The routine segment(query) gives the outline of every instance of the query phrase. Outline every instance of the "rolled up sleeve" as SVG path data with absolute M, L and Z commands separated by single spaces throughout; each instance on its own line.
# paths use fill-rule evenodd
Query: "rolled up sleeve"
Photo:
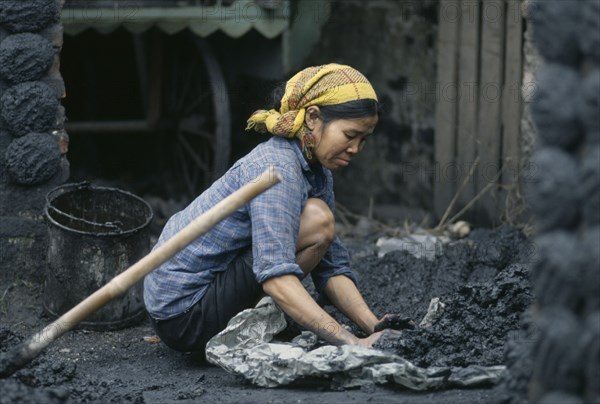
M 251 220 L 252 234 L 253 270 L 257 281 L 260 285 L 270 278 L 291 274 L 302 278 L 304 274 L 300 267 L 296 264 L 296 243 L 299 231 L 302 202 L 306 199 L 301 181 L 295 178 L 285 177 L 282 181 L 256 197 L 250 203 L 249 212 Z M 282 170 L 286 167 L 276 167 L 276 169 Z
M 350 268 L 350 263 L 348 251 L 337 235 L 330 246 L 323 258 L 316 268 L 311 273 L 312 280 L 318 293 L 322 292 L 329 279 L 334 276 L 340 275 L 344 275 L 351 279 L 357 285 L 357 280 L 355 275 Z M 332 212 L 335 212 L 335 197 L 333 191 L 333 179 L 331 174 L 328 170 L 326 173 L 326 183 L 325 190 L 322 197 Z

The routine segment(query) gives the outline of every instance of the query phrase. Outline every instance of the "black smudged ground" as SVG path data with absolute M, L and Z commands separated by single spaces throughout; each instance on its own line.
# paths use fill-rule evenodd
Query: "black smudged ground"
M 436 392 L 413 392 L 396 385 L 376 386 L 355 390 L 337 391 L 329 390 L 327 381 L 322 383 L 308 382 L 277 389 L 257 388 L 219 368 L 194 363 L 188 355 L 173 352 L 160 343 L 154 343 L 144 338 L 155 334 L 147 321 L 134 327 L 108 332 L 76 330 L 68 333 L 48 347 L 42 355 L 7 379 L 0 379 L 0 402 L 43 402 L 47 403 L 114 402 L 160 403 L 165 402 L 298 402 L 378 402 L 423 403 L 454 402 L 487 403 L 497 399 L 498 392 L 492 389 L 453 390 Z M 529 298 L 525 266 L 518 264 L 525 262 L 529 254 L 527 241 L 515 229 L 504 227 L 493 231 L 483 230 L 474 231 L 468 239 L 453 243 L 443 256 L 432 262 L 417 259 L 404 253 L 392 253 L 381 259 L 374 256 L 354 260 L 353 265 L 360 278 L 361 288 L 377 314 L 396 313 L 418 320 L 422 318 L 432 297 L 440 297 L 447 305 L 445 313 L 431 330 L 402 331 L 401 339 L 411 343 L 415 353 L 405 352 L 417 364 L 458 364 L 463 363 L 497 364 L 497 358 L 502 363 L 504 335 L 518 320 L 522 307 Z M 41 310 L 41 287 L 6 277 L 0 279 L 0 328 L 0 352 L 8 350 L 51 321 Z M 460 330 L 475 338 L 469 347 L 466 334 L 462 344 L 452 341 Z M 386 340 L 393 351 L 406 350 L 397 340 Z

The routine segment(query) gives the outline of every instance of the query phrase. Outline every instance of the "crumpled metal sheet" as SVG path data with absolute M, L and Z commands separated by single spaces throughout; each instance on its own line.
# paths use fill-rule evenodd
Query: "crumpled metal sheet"
M 412 255 L 417 258 L 424 258 L 430 261 L 434 261 L 437 256 L 441 255 L 444 249 L 444 245 L 451 240 L 447 237 L 440 237 L 429 234 L 412 234 L 401 237 L 391 237 L 393 238 L 383 237 L 379 238 L 376 242 L 376 248 L 379 259 L 391 251 L 404 251 Z
M 242 376 L 254 384 L 263 387 L 275 387 L 288 384 L 306 377 L 330 379 L 333 388 L 347 388 L 373 383 L 381 384 L 393 382 L 413 390 L 427 390 L 495 384 L 505 370 L 505 366 L 469 366 L 464 368 L 450 367 L 421 368 L 401 357 L 380 350 L 348 345 L 340 346 L 325 345 L 313 349 L 318 341 L 315 334 L 305 331 L 290 343 L 272 342 L 274 336 L 285 329 L 286 323 L 283 313 L 270 297 L 266 297 L 260 301 L 256 307 L 241 312 L 230 321 L 227 328 L 209 341 L 206 348 L 206 356 L 208 361 L 221 367 L 228 371 Z
M 434 323 L 441 315 L 445 308 L 445 303 L 441 302 L 439 297 L 434 297 L 436 298 L 432 298 L 429 304 L 427 312 L 419 324 L 419 328 L 427 328 L 431 327 Z

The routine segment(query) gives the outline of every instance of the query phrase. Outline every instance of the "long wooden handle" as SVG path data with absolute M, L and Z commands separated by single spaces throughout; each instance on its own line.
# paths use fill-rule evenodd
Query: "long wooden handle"
M 257 178 L 254 182 L 247 184 L 224 199 L 200 216 L 163 244 L 138 261 L 56 320 L 31 337 L 18 347 L 20 352 L 16 352 L 10 360 L 3 357 L 4 361 L 12 362 L 11 367 L 17 369 L 37 356 L 45 347 L 78 324 L 88 316 L 116 297 L 122 294 L 146 275 L 179 252 L 186 246 L 247 203 L 259 194 L 281 181 L 281 177 L 271 166 Z M 7 369 L 2 369 L 5 363 L 0 366 L 0 375 L 6 374 Z M 11 374 L 15 370 L 9 370 Z

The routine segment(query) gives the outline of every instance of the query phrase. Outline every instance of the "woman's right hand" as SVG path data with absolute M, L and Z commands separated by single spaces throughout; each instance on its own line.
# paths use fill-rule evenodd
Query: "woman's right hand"
M 361 338 L 357 339 L 357 343 L 354 345 L 356 345 L 368 348 L 372 348 L 373 344 L 380 338 L 384 331 L 379 331 L 381 332 L 376 332 L 365 338 Z

